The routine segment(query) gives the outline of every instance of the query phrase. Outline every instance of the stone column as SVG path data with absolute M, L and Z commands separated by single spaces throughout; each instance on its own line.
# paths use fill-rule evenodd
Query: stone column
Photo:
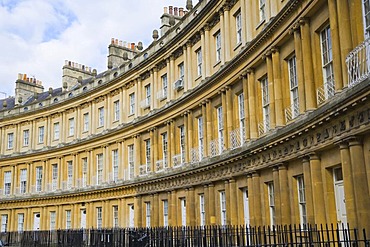
M 233 115 L 233 106 L 232 97 L 233 97 L 231 89 L 229 86 L 225 87 L 225 97 L 226 101 L 225 110 L 226 116 L 225 121 L 226 119 L 224 130 L 225 128 L 225 145 L 227 149 L 230 148 L 231 145 L 230 140 L 230 134 L 232 133 L 233 129 L 234 120 Z
M 209 55 L 207 53 L 206 55 L 207 47 L 206 49 L 205 38 L 205 33 L 204 29 L 202 29 L 200 30 L 201 38 L 201 47 L 202 57 L 202 61 L 201 74 L 202 80 L 204 80 L 206 76 L 206 62 L 207 64 L 205 57 Z
M 343 176 L 344 189 L 345 195 L 345 202 L 346 206 L 347 220 L 350 226 L 356 228 L 358 227 L 356 211 L 355 195 L 354 186 L 354 180 L 352 176 L 353 173 L 352 168 L 351 159 L 348 144 L 347 142 L 341 142 L 339 144 L 341 160 L 341 164 Z
M 270 124 L 269 122 L 270 129 L 274 129 L 276 125 L 275 103 L 275 93 L 274 89 L 275 87 L 273 69 L 271 54 L 271 51 L 268 51 L 265 56 L 267 68 L 267 75 L 268 84 L 269 104 L 269 108 L 270 114 L 269 118 Z
M 210 28 L 208 24 L 207 23 L 204 27 L 204 38 L 205 48 L 205 52 L 206 53 L 202 54 L 202 57 L 206 56 L 209 57 L 210 55 Z M 204 59 L 205 65 L 204 63 L 205 69 L 205 77 L 209 77 L 211 74 L 211 66 L 210 59 Z
M 342 89 L 343 87 L 342 69 L 341 64 L 343 64 L 343 65 L 346 71 L 347 70 L 345 60 L 345 58 L 347 54 L 342 58 L 341 57 L 341 46 L 339 38 L 338 19 L 338 15 L 336 7 L 336 2 L 338 1 L 332 0 L 328 0 L 329 16 L 331 36 L 332 49 L 332 53 L 337 55 L 333 57 L 333 69 L 335 85 L 335 90 L 337 91 Z M 348 26 L 347 24 L 348 28 L 350 24 L 349 25 L 350 20 L 348 18 Z M 348 10 L 344 12 L 348 12 Z
M 216 220 L 215 203 L 215 195 L 214 186 L 213 184 L 209 184 L 208 187 L 209 205 L 207 206 L 209 206 L 208 210 L 209 214 L 209 222 L 211 225 L 215 225 L 216 224 Z
M 304 68 L 304 82 L 305 86 L 306 104 L 306 110 L 313 110 L 317 107 L 316 92 L 314 80 L 313 61 L 312 57 L 311 40 L 309 21 L 307 18 L 299 20 L 301 27 L 302 50 L 302 54 L 304 54 L 303 64 Z
M 370 200 L 368 184 L 366 172 L 366 166 L 364 157 L 364 153 L 362 141 L 358 137 L 353 137 L 348 140 L 349 142 L 350 158 L 352 166 L 352 174 L 354 179 L 353 183 L 354 187 L 355 202 L 357 210 L 358 228 L 363 229 L 370 230 L 370 214 L 369 210 Z
M 306 204 L 307 212 L 307 223 L 311 224 L 315 224 L 314 210 L 313 203 L 312 186 L 311 177 L 310 164 L 309 157 L 305 156 L 302 160 L 303 171 L 303 175 L 305 187 Z
M 225 54 L 225 28 L 223 22 L 224 24 L 224 14 L 223 9 L 222 7 L 219 11 L 220 23 L 219 21 L 220 25 L 221 41 L 221 65 L 225 64 L 226 57 Z
M 141 138 L 140 134 L 134 136 L 134 150 L 135 154 L 134 161 L 134 175 L 137 176 L 140 174 L 139 166 L 141 165 Z M 136 213 L 136 208 L 135 211 Z
M 196 222 L 195 203 L 195 196 L 194 194 L 195 192 L 193 187 L 190 187 L 187 192 L 187 203 L 186 207 L 187 211 L 187 225 L 190 226 L 196 226 Z
M 168 146 L 168 147 L 170 151 L 169 160 L 169 164 L 172 164 L 172 165 L 168 166 L 171 167 L 173 166 L 173 158 L 176 154 L 176 144 L 175 137 L 176 139 L 175 130 L 175 122 L 172 118 L 170 121 L 170 135 L 168 139 L 168 141 L 170 137 L 171 139 L 171 145 Z
M 170 74 L 168 78 L 168 93 L 167 102 L 173 99 L 174 99 L 174 93 L 173 84 L 175 80 L 175 58 L 173 54 L 171 54 L 170 57 Z
M 150 77 L 152 81 L 151 86 L 151 100 L 150 104 L 152 109 L 156 109 L 157 108 L 156 103 L 156 94 L 154 94 L 158 92 L 157 87 L 157 81 L 155 77 L 154 79 L 154 69 L 151 69 L 150 72 Z
M 302 46 L 300 29 L 298 24 L 296 25 L 295 25 L 291 31 L 294 35 L 295 54 L 296 58 L 297 77 L 298 83 L 298 89 L 299 105 L 299 109 L 300 115 L 304 113 L 306 109 L 305 94 L 304 71 L 303 63 Z
M 153 205 L 152 209 L 154 210 L 152 210 L 153 220 L 152 225 L 153 227 L 157 227 L 160 226 L 159 221 L 160 210 L 159 209 L 159 194 L 157 193 L 155 193 L 153 199 Z
M 142 208 L 142 199 L 140 195 L 134 197 L 134 223 L 135 227 L 143 227 L 142 220 L 142 213 L 143 215 Z
M 255 221 L 254 206 L 254 201 L 255 199 L 253 185 L 252 174 L 247 174 L 248 198 L 249 205 L 249 209 L 250 225 L 254 226 L 258 226 L 257 225 Z
M 224 41 L 225 45 L 225 49 L 223 50 L 222 50 L 225 54 L 225 61 L 229 61 L 230 59 L 230 50 L 231 52 L 230 43 L 230 6 L 227 4 L 226 3 L 223 7 L 224 13 L 224 27 L 225 37 Z M 221 24 L 222 26 L 222 23 Z
M 207 112 L 206 107 L 207 103 L 204 101 L 202 101 L 200 105 L 201 105 L 202 116 L 203 120 L 203 157 L 207 156 L 208 154 L 208 142 L 209 142 L 207 138 Z M 198 145 L 199 147 L 199 142 Z
M 158 156 L 154 153 L 157 153 L 157 140 L 156 129 L 155 127 L 151 129 L 150 130 L 150 134 L 149 132 L 150 138 L 150 161 L 151 165 L 150 170 L 152 173 L 155 172 L 155 168 L 156 168 L 155 164 L 157 159 L 154 158 Z
M 247 73 L 245 72 L 244 71 L 240 77 L 239 77 L 242 81 L 244 98 L 244 102 L 245 120 L 245 136 L 241 136 L 241 141 L 243 142 L 250 139 L 250 115 L 248 103 L 249 98 L 248 97 L 248 86 Z
M 254 198 L 253 199 L 254 223 L 255 226 L 262 226 L 262 217 L 261 200 L 260 181 L 260 175 L 256 172 L 255 171 L 252 175 L 253 187 L 253 194 Z
M 184 90 L 185 92 L 193 88 L 192 77 L 192 73 L 193 69 L 192 67 L 193 63 L 192 56 L 192 48 L 191 41 L 188 40 L 186 43 L 187 51 L 187 60 L 188 62 L 185 68 L 187 68 L 188 69 L 184 72 L 187 73 L 187 78 L 184 84 Z
M 207 156 L 209 156 L 211 155 L 210 150 L 210 144 L 212 140 L 213 135 L 212 132 L 212 115 L 211 110 L 212 107 L 211 102 L 210 100 L 206 100 L 206 114 L 207 128 L 205 129 L 206 131 L 206 140 L 207 146 L 205 146 L 205 151 L 207 152 Z
M 234 179 L 230 179 L 229 182 L 229 192 L 230 196 L 229 197 L 230 211 L 230 221 L 231 225 L 237 225 L 242 224 L 242 220 L 239 220 L 238 213 L 238 204 L 237 197 L 238 199 L 237 192 L 237 184 L 235 180 Z
M 141 77 L 139 77 L 135 79 L 135 111 L 135 117 L 137 117 L 141 115 L 140 108 L 140 102 L 142 98 L 141 96 L 142 91 L 141 88 L 142 84 L 141 81 Z
M 169 220 L 169 225 L 172 226 L 177 226 L 177 201 L 176 190 L 172 190 L 171 193 L 170 207 Z
M 280 170 L 278 171 L 279 177 L 280 197 L 281 218 L 281 224 L 283 225 L 287 225 L 291 224 L 291 212 L 290 207 L 289 184 L 287 170 L 287 166 L 284 164 L 280 164 L 278 168 Z
M 248 101 L 249 113 L 250 135 L 250 139 L 255 139 L 258 137 L 257 124 L 256 104 L 256 98 L 255 93 L 256 95 L 255 88 L 255 80 L 254 69 L 249 69 L 247 70 L 248 76 Z
M 219 93 L 221 93 L 222 109 L 223 130 L 222 132 L 223 134 L 223 145 L 222 150 L 218 150 L 220 151 L 220 153 L 225 150 L 228 149 L 229 145 L 229 141 L 227 127 L 228 127 L 227 110 L 227 105 L 226 101 L 227 101 L 226 97 L 226 93 L 227 89 L 225 88 Z M 217 118 L 217 123 L 215 124 L 218 124 L 218 120 Z
M 158 108 L 158 101 L 156 96 L 154 93 L 156 93 L 158 92 L 160 88 L 158 80 L 158 69 L 155 65 L 155 67 L 153 67 L 152 71 L 153 81 L 153 96 L 152 94 L 153 102 L 153 107 L 154 109 Z
M 315 224 L 326 224 L 325 207 L 324 193 L 322 177 L 321 164 L 320 159 L 315 153 L 311 153 L 313 154 L 310 154 L 310 161 L 311 177 L 312 187 L 313 203 Z
M 272 51 L 273 74 L 274 86 L 275 106 L 276 126 L 280 127 L 284 126 L 285 122 L 284 113 L 283 100 L 282 85 L 281 70 L 280 72 L 281 67 L 280 56 L 279 50 L 276 48 L 274 48 L 270 51 Z
M 281 208 L 280 189 L 279 171 L 278 166 L 280 165 L 277 165 L 272 168 L 273 179 L 272 184 L 273 182 L 274 201 L 275 209 L 275 220 L 274 224 L 279 225 L 283 224 L 281 223 Z M 270 217 L 270 222 L 271 224 L 272 220 Z
M 191 153 L 193 146 L 194 142 L 193 133 L 193 114 L 191 110 L 189 111 L 187 111 L 187 137 L 188 137 L 186 145 L 187 147 L 187 158 L 188 162 L 191 162 Z
M 246 18 L 247 20 L 246 15 L 246 0 L 241 0 L 240 2 L 241 22 L 242 29 L 241 42 L 243 46 L 248 40 L 246 38 L 248 30 L 247 31 Z M 249 21 L 250 23 L 250 20 Z

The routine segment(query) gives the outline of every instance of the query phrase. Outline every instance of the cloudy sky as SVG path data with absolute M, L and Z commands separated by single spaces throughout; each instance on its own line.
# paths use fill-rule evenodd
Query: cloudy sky
M 163 7 L 172 5 L 183 8 L 186 4 L 186 0 L 46 0 L 0 0 L 0 91 L 10 95 L 14 95 L 15 82 L 19 73 L 25 73 L 42 81 L 46 91 L 50 87 L 56 88 L 62 86 L 62 68 L 65 59 L 95 68 L 100 72 L 106 69 L 108 48 L 111 38 L 115 38 L 129 42 L 143 41 L 145 48 L 152 40 L 152 29 L 160 29 L 160 17 L 163 13 Z M 5 97 L 0 92 L 0 98 Z M 193 0 L 194 6 L 197 1 Z

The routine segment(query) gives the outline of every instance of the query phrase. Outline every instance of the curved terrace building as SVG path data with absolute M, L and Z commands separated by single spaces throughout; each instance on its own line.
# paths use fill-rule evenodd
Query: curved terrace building
M 10 231 L 84 228 L 246 224 L 255 225 L 349 223 L 351 227 L 370 229 L 370 99 L 369 68 L 370 0 L 204 0 L 197 2 L 187 1 L 186 9 L 174 7 L 165 8 L 160 31 L 153 31 L 153 42 L 145 49 L 141 44 L 127 43 L 112 39 L 110 46 L 106 71 L 99 73 L 89 67 L 68 61 L 64 64 L 61 88 L 45 90 L 40 82 L 20 73 L 15 84 L 15 97 L 0 100 L 0 213 L 1 231 Z

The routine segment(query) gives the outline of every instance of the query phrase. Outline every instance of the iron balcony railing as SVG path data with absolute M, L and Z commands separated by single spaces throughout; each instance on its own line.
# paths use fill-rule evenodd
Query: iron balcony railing
M 320 105 L 324 103 L 326 101 L 331 98 L 335 95 L 335 85 L 334 81 L 328 81 L 322 86 L 317 89 L 317 104 Z
M 348 87 L 352 87 L 358 84 L 368 78 L 370 74 L 370 38 L 367 38 L 366 40 L 359 45 L 353 50 L 349 53 L 346 59 L 347 68 L 348 72 Z

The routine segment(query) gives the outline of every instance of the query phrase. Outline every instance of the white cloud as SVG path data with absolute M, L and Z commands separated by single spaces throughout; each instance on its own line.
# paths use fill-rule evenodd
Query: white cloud
M 111 38 L 132 42 L 143 41 L 144 45 L 148 45 L 152 40 L 152 29 L 160 29 L 160 17 L 163 13 L 163 7 L 171 5 L 181 7 L 186 5 L 186 0 L 106 0 L 102 1 L 80 0 L 0 0 L 0 90 L 8 95 L 14 95 L 14 88 L 18 73 L 26 73 L 42 80 L 45 90 L 51 87 L 56 88 L 61 87 L 63 60 L 71 60 L 95 68 L 100 72 L 106 69 L 107 59 L 107 49 Z M 194 6 L 197 1 L 193 0 Z

